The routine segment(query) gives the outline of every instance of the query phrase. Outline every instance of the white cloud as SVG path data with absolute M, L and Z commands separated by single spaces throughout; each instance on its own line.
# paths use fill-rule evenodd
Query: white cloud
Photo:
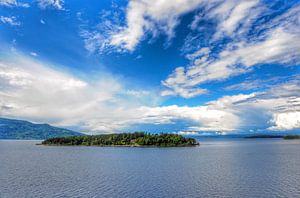
M 45 21 L 42 19 L 40 19 L 40 23 L 43 24 L 45 24 Z
M 14 16 L 8 17 L 4 16 L 0 16 L 0 21 L 5 24 L 8 24 L 12 26 L 20 26 L 21 24 L 18 20 L 17 22 L 17 18 Z
M 59 10 L 64 10 L 63 4 L 64 6 L 64 0 L 37 0 L 38 4 L 39 7 L 43 9 L 49 8 L 53 8 Z
M 121 27 L 121 31 L 118 32 L 111 37 L 111 45 L 124 48 L 130 51 L 134 50 L 138 43 L 142 40 L 145 33 L 149 32 L 155 36 L 161 32 L 167 35 L 170 40 L 174 35 L 174 29 L 177 25 L 179 21 L 180 16 L 197 8 L 204 0 L 174 0 L 176 1 L 160 0 L 151 1 L 143 0 L 137 1 L 130 1 L 127 7 L 126 12 L 126 27 Z
M 151 94 L 143 90 L 130 90 L 125 88 L 116 77 L 103 73 L 100 79 L 94 82 L 89 82 L 77 78 L 65 72 L 54 69 L 45 64 L 29 58 L 15 54 L 13 59 L 6 60 L 4 59 L 0 61 L 0 116 L 16 117 L 37 122 L 46 122 L 60 126 L 76 126 L 88 132 L 94 131 L 103 132 L 107 132 L 118 131 L 132 123 L 132 120 L 138 120 L 140 115 L 138 110 L 141 105 L 151 103 L 147 101 L 144 102 L 142 97 L 147 93 L 147 99 L 152 98 Z M 124 92 L 123 90 L 129 90 Z
M 23 7 L 27 8 L 31 6 L 27 3 L 22 3 L 18 2 L 15 0 L 0 0 L 0 7 L 1 5 L 3 6 L 12 7 L 16 6 L 19 7 Z
M 175 132 L 175 134 L 182 135 L 191 135 L 196 136 L 200 135 L 199 132 L 193 131 L 178 131 L 180 132 Z
M 120 89 L 120 85 L 112 79 L 108 78 L 93 85 L 73 77 L 68 74 L 54 70 L 49 67 L 33 61 L 27 58 L 19 58 L 18 62 L 6 63 L 1 63 L 0 68 L 0 82 L 3 87 L 0 96 L 1 106 L 10 107 L 5 110 L 1 110 L 2 116 L 6 115 L 16 116 L 36 120 L 49 120 L 53 123 L 56 123 L 64 125 L 75 125 L 89 119 L 97 110 L 97 113 L 101 112 L 98 106 L 103 106 L 105 102 L 107 102 L 113 98 L 113 94 Z
M 229 56 L 228 60 L 229 59 L 233 59 L 234 63 L 240 62 L 247 68 L 259 63 L 288 63 L 294 60 L 299 63 L 300 59 L 300 40 L 299 38 L 300 34 L 298 33 L 287 32 L 280 28 L 279 27 L 266 36 L 269 37 L 264 41 L 252 44 L 241 43 L 237 44 L 241 46 L 236 50 L 229 50 L 223 51 L 220 55 L 221 59 L 226 59 L 224 58 Z M 230 60 L 227 61 L 230 62 Z
M 142 121 L 146 123 L 167 124 L 171 123 L 176 124 L 176 120 L 183 120 L 191 121 L 195 124 L 192 129 L 195 129 L 195 125 L 199 131 L 230 131 L 235 130 L 238 126 L 238 121 L 239 123 L 238 117 L 231 112 L 213 108 L 210 106 L 202 106 L 194 107 L 182 106 L 172 105 L 174 106 L 156 107 L 144 107 L 143 111 L 148 113 L 143 114 L 143 118 L 144 117 Z
M 300 128 L 300 114 L 299 110 L 297 113 L 296 111 L 294 112 L 276 113 L 273 115 L 273 119 L 270 121 L 275 124 L 268 129 L 272 130 L 288 130 Z
M 143 116 L 155 123 L 159 122 L 162 123 L 176 123 L 176 120 L 188 120 L 193 121 L 188 130 L 191 131 L 243 131 L 251 129 L 289 130 L 300 128 L 299 124 L 300 120 L 299 114 L 300 110 L 300 85 L 299 81 L 290 81 L 284 84 L 277 85 L 270 89 L 264 92 L 258 92 L 246 95 L 242 94 L 230 96 L 225 96 L 214 101 L 211 101 L 204 105 L 192 107 L 184 106 L 173 106 L 150 108 L 144 111 L 149 113 Z

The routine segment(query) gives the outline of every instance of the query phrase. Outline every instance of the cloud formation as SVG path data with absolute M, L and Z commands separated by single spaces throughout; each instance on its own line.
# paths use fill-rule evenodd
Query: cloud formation
M 154 106 L 142 102 L 140 98 L 147 94 L 147 101 L 152 94 L 143 90 L 131 90 L 121 85 L 117 78 L 110 75 L 105 75 L 99 80 L 93 83 L 77 78 L 72 75 L 26 57 L 15 56 L 14 61 L 0 61 L 0 116 L 15 117 L 38 122 L 47 122 L 59 126 L 80 126 L 81 130 L 91 133 L 118 132 L 136 125 L 151 124 L 159 127 L 166 124 L 175 125 L 180 121 L 191 123 L 184 130 L 181 126 L 179 131 L 233 132 L 254 129 L 283 130 L 299 129 L 300 95 L 300 84 L 298 80 L 293 80 L 274 86 L 266 91 L 227 96 L 194 107 L 173 105 L 169 106 Z
M 272 126 L 268 129 L 273 130 L 288 130 L 300 128 L 300 112 L 290 112 L 286 113 L 282 113 L 274 114 L 272 122 L 274 123 L 274 126 Z
M 300 120 L 299 116 L 300 108 L 300 82 L 291 80 L 292 81 L 274 86 L 266 91 L 262 92 L 256 92 L 249 94 L 241 94 L 229 96 L 224 96 L 216 100 L 208 102 L 204 105 L 192 107 L 184 106 L 169 106 L 152 108 L 148 108 L 146 117 L 151 118 L 153 122 L 158 121 L 168 123 L 180 119 L 193 121 L 193 125 L 184 130 L 195 131 L 247 131 L 251 129 L 288 130 L 295 129 L 300 129 L 299 124 Z
M 119 11 L 112 12 L 106 11 L 101 13 L 100 23 L 94 29 L 82 28 L 80 35 L 84 38 L 85 48 L 93 53 L 134 51 L 141 41 L 147 38 L 152 39 L 164 34 L 169 42 L 175 35 L 175 29 L 180 23 L 181 19 L 185 14 L 190 13 L 194 14 L 194 19 L 189 26 L 191 32 L 185 40 L 183 51 L 189 61 L 189 65 L 177 67 L 161 84 L 166 88 L 161 92 L 161 96 L 179 96 L 185 98 L 192 98 L 210 92 L 202 84 L 221 81 L 249 72 L 253 71 L 257 65 L 268 64 L 295 65 L 300 63 L 300 6 L 296 5 L 268 20 L 264 19 L 273 14 L 272 9 L 259 0 L 251 0 L 247 1 L 235 0 L 224 1 L 220 0 L 209 1 L 205 0 L 192 0 L 188 1 L 180 0 L 173 1 L 159 0 L 151 1 L 138 0 L 129 2 L 126 7 L 123 22 Z M 199 35 L 208 31 L 207 41 L 199 40 Z M 204 22 L 212 24 L 213 28 L 204 26 Z

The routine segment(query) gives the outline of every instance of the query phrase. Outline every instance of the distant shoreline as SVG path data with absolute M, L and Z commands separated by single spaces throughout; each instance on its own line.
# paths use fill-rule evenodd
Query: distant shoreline
M 254 136 L 249 136 L 243 137 L 247 139 L 252 139 L 265 138 L 265 139 L 272 138 L 284 138 L 284 136 L 282 135 L 252 135 Z
M 246 139 L 280 139 L 289 140 L 300 139 L 300 135 L 252 135 L 254 136 L 249 136 L 243 137 Z

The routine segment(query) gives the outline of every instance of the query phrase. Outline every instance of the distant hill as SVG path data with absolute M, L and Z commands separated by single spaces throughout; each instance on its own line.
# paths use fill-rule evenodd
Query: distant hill
M 10 119 L 4 118 L 0 118 L 0 139 L 46 139 L 55 137 L 72 136 L 78 136 L 83 135 L 83 134 L 66 129 L 51 126 L 48 124 L 35 124 L 27 121 Z

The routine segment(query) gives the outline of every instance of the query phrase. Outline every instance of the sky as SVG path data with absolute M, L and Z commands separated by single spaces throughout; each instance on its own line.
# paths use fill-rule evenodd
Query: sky
M 300 0 L 171 0 L 87 0 L 83 1 L 75 0 L 0 0 L 0 117 L 23 119 L 37 123 L 46 123 L 79 131 L 89 134 L 142 131 L 157 133 L 164 132 L 198 135 L 240 133 L 251 133 L 300 132 Z

